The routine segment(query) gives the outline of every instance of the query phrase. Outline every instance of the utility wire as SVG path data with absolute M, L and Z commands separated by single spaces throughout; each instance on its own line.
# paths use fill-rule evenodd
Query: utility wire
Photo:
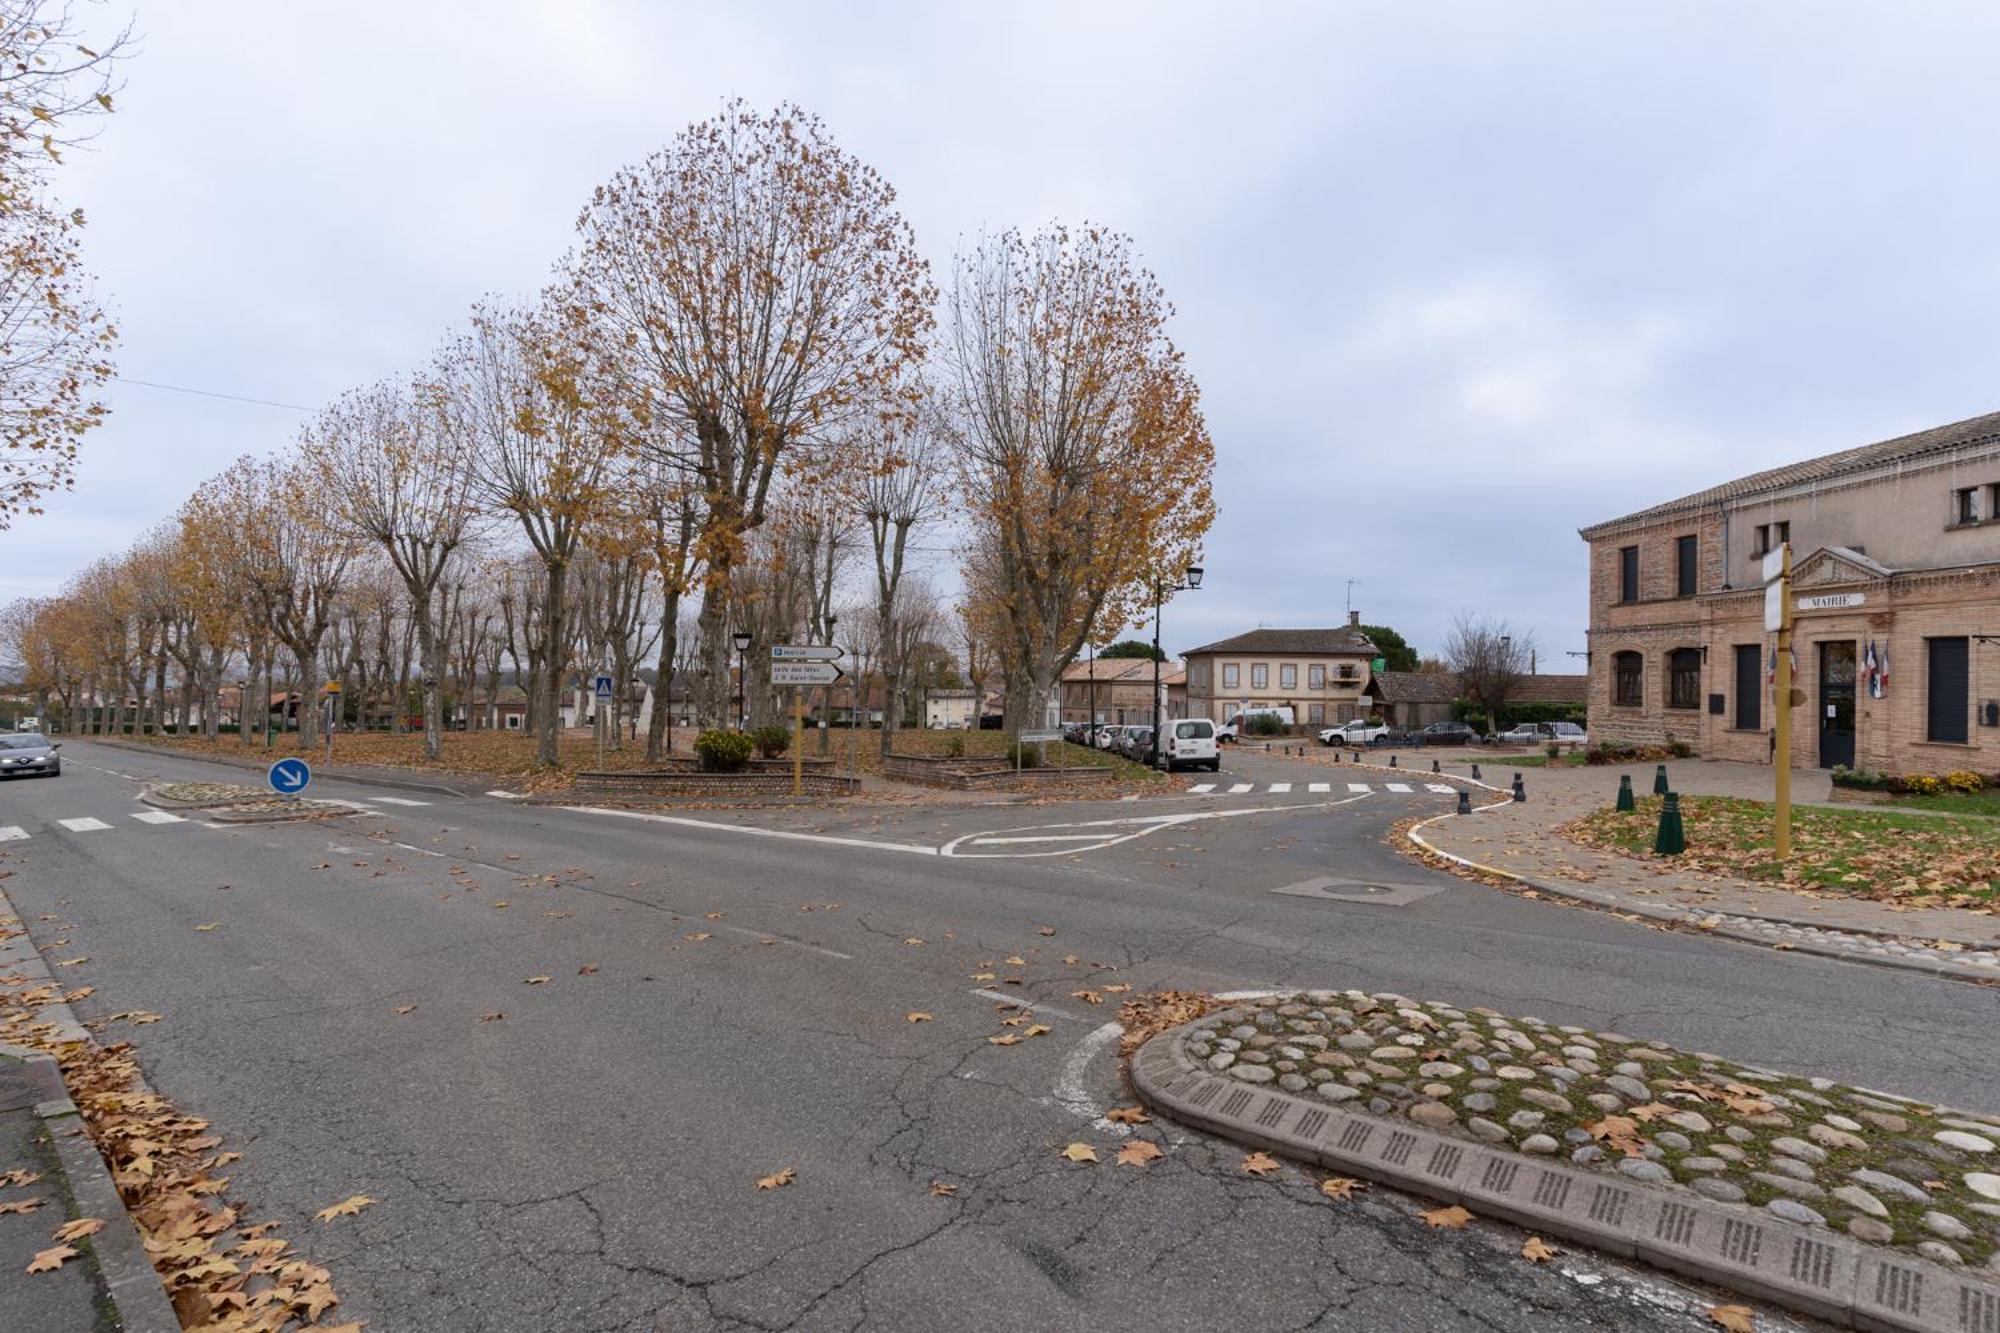
M 114 374 L 114 379 L 121 383 L 248 404 L 279 408 L 304 413 L 313 410 L 299 405 L 196 388 L 149 381 Z

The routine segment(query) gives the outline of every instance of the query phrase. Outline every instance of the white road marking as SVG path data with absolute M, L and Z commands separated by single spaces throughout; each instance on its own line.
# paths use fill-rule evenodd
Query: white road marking
M 1289 793 L 1292 789 L 1292 783 L 1288 782 L 1279 782 L 1270 784 L 1269 791 L 1273 794 L 1282 794 Z
M 72 819 L 64 819 L 55 821 L 66 829 L 75 832 L 80 832 L 108 830 L 111 825 L 95 818 L 85 817 Z
M 1020 994 L 1008 994 L 992 989 L 975 989 L 968 993 L 981 998 L 1013 1005 L 1026 1012 L 1031 1012 L 1037 1015 L 1048 1015 L 1076 1022 L 1089 1022 L 1088 1018 L 1054 1006 L 1035 1003 Z
M 522 794 L 504 790 L 488 790 L 485 794 L 490 797 L 512 800 L 521 800 L 527 798 Z
M 1106 1047 L 1116 1041 L 1123 1033 L 1122 1025 L 1114 1021 L 1102 1025 L 1084 1037 L 1065 1056 L 1053 1088 L 1055 1099 L 1072 1113 L 1092 1121 L 1094 1128 L 1123 1137 L 1131 1134 L 1130 1126 L 1109 1122 L 1104 1118 L 1105 1110 L 1092 1099 L 1085 1087 L 1084 1074 L 1091 1061 Z
M 26 840 L 30 836 L 21 826 L 0 827 L 0 842 L 18 840 Z
M 937 856 L 941 849 L 929 846 L 781 830 L 656 814 L 647 812 L 596 807 L 572 806 L 559 808 L 572 812 L 630 819 L 754 836 Z
M 1254 784 L 1246 783 L 1238 783 L 1233 785 L 1229 789 L 1229 794 L 1244 794 L 1252 791 Z
M 1203 783 L 1192 786 L 1188 789 L 1191 794 L 1206 794 L 1214 791 L 1218 784 L 1214 783 Z
M 367 801 L 409 807 L 424 807 L 433 803 L 427 801 L 385 796 L 378 796 L 373 798 L 359 798 Z
M 1357 783 L 1351 782 L 1346 785 L 1350 793 L 1365 794 L 1370 793 L 1371 789 L 1370 785 L 1365 783 Z
M 1331 784 L 1324 782 L 1314 782 L 1307 785 L 1309 794 L 1325 794 L 1331 792 Z
M 1426 790 L 1432 792 L 1449 794 L 1453 793 L 1456 789 L 1448 784 L 1438 783 L 1426 783 Z
M 947 843 L 939 850 L 943 856 L 958 858 L 1024 858 L 1074 855 L 1102 850 L 1167 829 L 1206 820 L 1216 820 L 1272 813 L 1287 813 L 1337 806 L 1364 798 L 1357 796 L 1316 805 L 1299 803 L 1225 809 L 1169 815 L 1158 815 L 1070 822 L 983 833 L 967 833 Z M 961 846 L 976 846 L 980 841 L 1011 832 L 1025 833 L 1034 828 L 1055 829 L 1104 829 L 1096 841 L 1080 845 L 1071 844 L 1050 850 L 980 852 L 976 850 L 960 851 Z
M 1385 786 L 1388 791 L 1396 793 L 1409 794 L 1413 790 L 1410 785 L 1401 783 L 1386 783 Z
M 852 960 L 852 955 L 809 943 L 787 936 L 719 922 L 711 924 L 710 929 L 718 929 L 761 940 L 766 940 L 841 960 Z
M 132 813 L 131 818 L 144 823 L 158 825 L 185 822 L 183 817 L 169 812 L 156 810 Z
M 971 839 L 973 845 L 979 845 L 1081 841 L 1097 841 L 1102 835 L 1094 834 L 1068 834 L 1066 835 L 1045 835 L 998 837 L 976 836 Z

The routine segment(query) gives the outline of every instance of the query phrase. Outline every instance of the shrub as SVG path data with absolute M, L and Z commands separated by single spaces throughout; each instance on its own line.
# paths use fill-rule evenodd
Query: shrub
M 1832 771 L 1832 781 L 1835 786 L 1853 789 L 1878 791 L 1889 789 L 1892 780 L 1883 773 L 1860 769 L 1849 769 L 1843 766 L 1836 766 Z
M 963 758 L 966 753 L 966 740 L 962 733 L 955 731 L 947 735 L 944 746 L 944 754 L 950 758 Z
M 1674 758 L 1690 758 L 1694 752 L 1691 743 L 1675 740 L 1670 742 L 1668 749 L 1670 756 Z
M 733 772 L 744 769 L 756 745 L 751 736 L 734 730 L 710 729 L 701 732 L 693 743 L 703 771 L 713 772 Z
M 1006 756 L 1010 765 L 1015 765 L 1022 769 L 1032 769 L 1040 767 L 1041 762 L 1040 747 L 1037 743 L 1025 745 L 1016 742 L 1009 745 Z
M 1959 770 L 1948 773 L 1944 779 L 1945 785 L 1954 792 L 1976 793 L 1984 787 L 1984 781 L 1981 775 L 1973 771 Z
M 1555 760 L 1560 757 L 1562 750 L 1562 746 L 1555 741 L 1551 741 L 1545 745 L 1544 750 L 1547 758 L 1551 760 Z
M 1279 715 L 1272 713 L 1261 713 L 1253 715 L 1246 720 L 1244 729 L 1251 735 L 1264 736 L 1278 736 L 1285 733 L 1285 725 Z
M 1889 779 L 1889 788 L 1893 793 L 1922 796 L 1936 795 L 1944 790 L 1944 783 L 1938 778 L 1928 775 L 1905 775 Z
M 750 737 L 760 755 L 768 760 L 780 757 L 791 747 L 791 730 L 783 725 L 768 724 L 751 731 Z

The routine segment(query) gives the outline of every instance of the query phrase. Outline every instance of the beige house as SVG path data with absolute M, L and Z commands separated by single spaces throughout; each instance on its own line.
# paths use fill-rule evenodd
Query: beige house
M 1153 721 L 1154 662 L 1146 658 L 1085 659 L 1071 663 L 1063 672 L 1060 685 L 1061 721 L 1065 723 L 1135 724 L 1150 725 Z M 1164 661 L 1159 666 L 1159 679 L 1169 718 L 1187 716 L 1186 669 Z
M 1765 631 L 1762 556 L 1788 541 L 1793 551 L 1795 685 L 1803 697 L 1794 707 L 1794 763 L 1906 772 L 2000 769 L 2000 412 L 1736 479 L 1581 531 L 1590 548 L 1590 728 L 1594 739 L 1648 743 L 1684 740 L 1707 756 L 1769 762 L 1774 742 L 1771 685 L 1775 634 Z
M 1240 710 L 1269 707 L 1292 707 L 1294 721 L 1301 726 L 1325 726 L 1368 715 L 1366 692 L 1377 648 L 1359 629 L 1359 612 L 1351 612 L 1349 626 L 1330 629 L 1258 629 L 1186 652 L 1189 714 L 1223 721 Z
M 924 692 L 923 705 L 926 728 L 974 729 L 977 723 L 976 692 L 968 689 L 934 689 Z

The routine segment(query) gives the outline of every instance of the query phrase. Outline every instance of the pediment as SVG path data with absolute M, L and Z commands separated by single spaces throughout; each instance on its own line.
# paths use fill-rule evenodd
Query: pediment
M 1792 573 L 1793 587 L 1809 587 L 1874 583 L 1887 579 L 1894 571 L 1862 554 L 1842 547 L 1827 547 L 1816 550 L 1794 565 Z

